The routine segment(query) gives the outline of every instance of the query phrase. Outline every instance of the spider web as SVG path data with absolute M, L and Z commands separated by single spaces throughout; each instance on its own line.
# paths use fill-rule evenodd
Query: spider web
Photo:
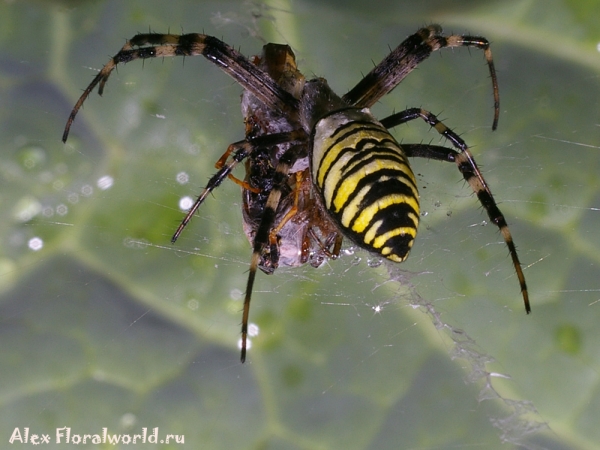
M 490 417 L 491 423 L 501 431 L 500 437 L 503 443 L 508 443 L 529 449 L 542 449 L 543 447 L 526 442 L 526 438 L 535 433 L 548 429 L 547 423 L 543 421 L 532 402 L 516 400 L 503 397 L 494 387 L 493 383 L 495 378 L 511 379 L 510 375 L 492 372 L 488 371 L 488 365 L 495 360 L 481 348 L 477 344 L 464 330 L 455 327 L 444 321 L 443 316 L 435 308 L 433 304 L 420 296 L 409 280 L 413 278 L 396 265 L 386 263 L 390 279 L 398 282 L 401 286 L 408 287 L 411 304 L 417 306 L 429 317 L 435 328 L 449 338 L 452 344 L 449 350 L 450 357 L 454 360 L 459 360 L 466 363 L 464 382 L 482 387 L 477 401 L 496 401 L 503 404 L 508 413 L 505 417 Z

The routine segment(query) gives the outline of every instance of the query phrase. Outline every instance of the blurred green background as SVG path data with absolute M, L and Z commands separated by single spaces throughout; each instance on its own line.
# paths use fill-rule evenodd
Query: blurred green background
M 96 1 L 1 2 L 0 9 L 0 203 L 3 219 L 0 224 L 0 441 L 5 448 L 15 428 L 51 435 L 53 449 L 56 429 L 68 425 L 74 434 L 140 434 L 143 427 L 185 436 L 185 444 L 138 444 L 141 448 L 282 449 L 514 448 L 595 449 L 600 441 L 599 263 L 600 38 L 598 1 L 573 0 L 324 2 L 320 1 Z M 240 365 L 237 344 L 250 249 L 242 232 L 239 187 L 227 182 L 210 197 L 175 246 L 168 242 L 182 215 L 179 199 L 199 193 L 227 145 L 244 137 L 237 85 L 202 57 L 134 62 L 114 72 L 101 99 L 93 92 L 78 116 L 66 146 L 59 141 L 70 109 L 99 68 L 136 32 L 203 32 L 217 36 L 248 55 L 258 54 L 264 42 L 290 43 L 306 76 L 324 76 L 338 93 L 344 93 L 406 36 L 429 23 L 441 23 L 447 32 L 479 34 L 490 39 L 500 82 L 501 110 L 499 129 L 492 133 L 491 85 L 481 51 L 462 49 L 435 54 L 373 109 L 380 118 L 407 107 L 421 106 L 434 112 L 469 143 L 511 227 L 530 288 L 533 314 L 525 316 L 515 275 L 502 240 L 453 165 L 415 159 L 424 217 L 412 255 L 392 282 L 384 266 L 373 268 L 368 254 L 351 253 L 320 268 L 281 269 L 270 277 L 259 273 L 250 318 L 260 329 L 245 365 Z M 424 124 L 413 122 L 394 131 L 399 141 L 445 143 Z M 417 303 L 435 308 L 430 315 Z

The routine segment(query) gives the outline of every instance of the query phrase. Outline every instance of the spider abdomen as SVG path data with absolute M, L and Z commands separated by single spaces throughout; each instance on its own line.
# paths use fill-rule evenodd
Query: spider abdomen
M 414 175 L 403 150 L 386 129 L 372 115 L 368 109 L 350 108 L 328 114 L 316 122 L 312 135 L 312 174 L 314 183 L 320 192 L 325 207 L 347 236 L 359 246 L 397 262 L 405 261 L 416 235 L 419 218 L 419 196 Z

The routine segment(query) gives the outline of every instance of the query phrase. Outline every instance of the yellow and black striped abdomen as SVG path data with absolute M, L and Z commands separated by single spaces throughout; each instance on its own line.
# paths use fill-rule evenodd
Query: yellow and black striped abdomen
M 314 182 L 321 193 L 324 205 L 346 235 L 359 246 L 397 262 L 405 261 L 416 235 L 419 217 L 419 196 L 414 176 L 404 152 L 392 136 L 372 115 L 368 109 L 347 109 L 327 115 L 316 123 L 312 137 L 311 167 Z

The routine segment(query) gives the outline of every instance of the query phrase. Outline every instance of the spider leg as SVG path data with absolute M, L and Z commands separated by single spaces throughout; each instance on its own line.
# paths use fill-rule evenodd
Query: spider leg
M 298 109 L 298 100 L 274 81 L 271 77 L 230 46 L 218 39 L 207 35 L 195 33 L 180 35 L 147 33 L 137 35 L 128 41 L 116 55 L 112 57 L 94 78 L 78 100 L 70 114 L 63 133 L 62 141 L 66 142 L 72 124 L 80 108 L 94 88 L 98 85 L 98 94 L 102 95 L 105 84 L 113 70 L 120 64 L 127 63 L 137 59 L 144 59 L 177 56 L 191 56 L 202 55 L 215 64 L 234 79 L 245 89 L 249 91 L 258 98 L 268 107 L 276 110 L 283 111 L 290 109 Z
M 228 147 L 228 152 L 234 154 L 228 163 L 223 163 L 222 167 L 210 178 L 205 188 L 197 198 L 195 202 L 188 211 L 172 237 L 170 242 L 174 243 L 179 237 L 185 227 L 191 220 L 193 216 L 208 195 L 221 184 L 223 180 L 229 176 L 237 164 L 253 153 L 254 149 L 261 146 L 269 146 L 300 139 L 305 136 L 304 131 L 299 131 L 285 132 L 262 136 L 249 140 L 240 141 L 232 144 Z
M 469 184 L 487 213 L 490 219 L 499 229 L 507 246 L 518 278 L 527 314 L 531 311 L 526 283 L 514 242 L 507 223 L 502 213 L 496 203 L 490 189 L 482 175 L 468 147 L 462 138 L 438 120 L 436 116 L 425 110 L 418 108 L 411 108 L 383 119 L 381 123 L 387 128 L 419 118 L 424 120 L 443 136 L 449 140 L 458 151 L 439 146 L 412 144 L 402 146 L 408 156 L 429 158 L 441 161 L 455 162 L 464 178 Z
M 249 313 L 251 297 L 256 274 L 260 261 L 263 248 L 269 243 L 271 231 L 276 218 L 276 213 L 282 194 L 283 188 L 287 181 L 289 171 L 298 157 L 298 149 L 302 150 L 302 146 L 292 146 L 279 159 L 273 179 L 273 187 L 268 196 L 261 221 L 254 238 L 253 248 L 243 308 L 242 324 L 241 357 L 241 363 L 245 362 L 246 356 Z
M 440 161 L 455 162 L 458 152 L 454 150 L 442 146 L 426 144 L 402 144 L 401 146 L 407 157 L 417 157 L 437 160 Z
M 499 93 L 497 79 L 491 52 L 487 39 L 478 36 L 460 35 L 443 36 L 441 27 L 437 25 L 432 25 L 421 29 L 406 39 L 381 62 L 370 71 L 357 85 L 342 97 L 344 101 L 354 106 L 361 107 L 370 107 L 396 87 L 417 65 L 430 56 L 431 53 L 440 49 L 466 46 L 478 48 L 484 51 L 492 82 L 494 103 L 494 116 L 492 129 L 496 129 L 499 117 Z
M 210 178 L 205 188 L 197 198 L 178 227 L 171 239 L 171 243 L 175 243 L 185 227 L 191 220 L 195 213 L 208 195 L 221 184 L 224 179 L 228 177 L 238 163 L 242 161 L 252 153 L 253 147 L 251 143 L 244 140 L 229 145 L 228 151 L 233 151 L 233 157 L 227 164 L 223 164 L 221 168 Z
M 241 180 L 236 177 L 231 173 L 229 173 L 228 176 L 229 179 L 243 188 L 243 189 L 248 190 L 254 193 L 261 193 L 260 189 L 251 186 L 248 182 Z M 219 169 L 219 170 L 223 168 L 228 160 L 230 155 L 235 149 L 234 144 L 228 146 L 228 148 L 224 154 L 219 158 L 215 164 L 215 168 Z

